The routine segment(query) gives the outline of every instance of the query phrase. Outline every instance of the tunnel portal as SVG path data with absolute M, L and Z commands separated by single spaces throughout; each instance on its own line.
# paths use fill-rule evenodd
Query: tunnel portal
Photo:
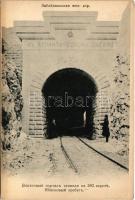
M 51 138 L 62 135 L 71 135 L 69 136 L 77 135 L 81 135 L 89 137 L 92 137 L 94 130 L 94 121 L 93 119 L 95 110 L 94 109 L 96 93 L 97 93 L 97 88 L 96 84 L 94 80 L 90 75 L 83 71 L 79 69 L 73 68 L 65 68 L 67 69 L 58 70 L 48 77 L 43 86 L 42 91 L 44 102 L 44 107 L 46 115 L 45 120 L 46 118 L 47 129 L 45 133 L 46 138 Z

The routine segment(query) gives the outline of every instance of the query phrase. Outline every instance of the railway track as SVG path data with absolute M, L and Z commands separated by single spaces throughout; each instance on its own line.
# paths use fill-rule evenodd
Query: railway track
M 73 170 L 75 173 L 78 173 L 78 170 L 73 161 L 67 152 L 67 151 L 64 146 L 62 141 L 62 137 L 60 137 L 60 143 L 62 151 L 69 165 Z
M 79 173 L 79 170 L 77 164 L 78 164 L 76 160 L 75 161 L 72 155 L 71 156 L 72 152 L 71 154 L 68 148 L 68 151 L 63 142 L 63 141 L 62 137 L 60 137 L 60 145 L 65 158 L 70 167 L 75 173 Z M 90 149 L 88 150 L 90 150 L 96 153 L 97 155 L 106 159 L 110 162 L 111 162 L 119 167 L 124 169 L 124 170 L 128 171 L 128 168 L 123 165 L 120 163 L 116 161 L 102 153 L 98 151 L 88 144 L 81 138 L 80 137 L 76 137 L 77 140 L 86 147 Z M 80 153 L 78 150 L 78 154 Z

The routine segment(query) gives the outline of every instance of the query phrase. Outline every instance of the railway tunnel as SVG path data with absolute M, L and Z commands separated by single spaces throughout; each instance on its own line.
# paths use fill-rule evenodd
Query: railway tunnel
M 46 138 L 53 138 L 58 136 L 67 135 L 73 136 L 78 135 L 86 136 L 91 138 L 94 132 L 94 116 L 95 110 L 94 110 L 96 98 L 96 94 L 98 90 L 95 80 L 89 74 L 82 70 L 75 68 L 66 68 L 57 71 L 50 75 L 43 85 L 42 89 L 42 93 L 44 101 L 44 107 L 46 115 L 45 120 L 46 118 L 46 122 L 47 128 L 45 134 Z

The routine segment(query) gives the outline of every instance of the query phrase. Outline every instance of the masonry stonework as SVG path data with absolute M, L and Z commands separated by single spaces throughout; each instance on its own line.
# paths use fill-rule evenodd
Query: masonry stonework
M 109 111 L 111 102 L 111 94 L 113 90 L 112 78 L 113 76 L 114 59 L 117 53 L 116 50 L 119 44 L 120 36 L 120 21 L 97 21 L 98 12 L 64 12 L 44 12 L 43 15 L 44 21 L 16 21 L 14 24 L 15 31 L 22 43 L 23 55 L 23 61 L 22 90 L 24 102 L 23 113 L 23 130 L 30 135 L 37 137 L 43 136 L 46 125 L 42 93 L 41 90 L 47 78 L 53 73 L 61 69 L 68 68 L 75 68 L 80 69 L 92 76 L 98 88 L 98 92 L 96 97 L 94 121 L 95 129 L 98 134 L 101 134 L 102 125 L 105 114 L 109 115 Z

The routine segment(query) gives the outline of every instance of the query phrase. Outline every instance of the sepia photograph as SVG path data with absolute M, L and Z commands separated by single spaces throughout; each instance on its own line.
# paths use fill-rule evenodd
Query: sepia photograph
M 1 199 L 6 200 L 36 200 L 77 199 L 128 200 L 133 199 L 133 122 L 133 65 L 132 61 L 133 57 L 132 52 L 132 12 L 133 6 L 130 0 L 113 1 L 87 0 L 86 1 L 80 0 L 76 1 L 54 0 L 2 0 L 2 81 L 1 79 L 2 98 L 1 153 L 2 159 L 1 166 L 2 188 Z

